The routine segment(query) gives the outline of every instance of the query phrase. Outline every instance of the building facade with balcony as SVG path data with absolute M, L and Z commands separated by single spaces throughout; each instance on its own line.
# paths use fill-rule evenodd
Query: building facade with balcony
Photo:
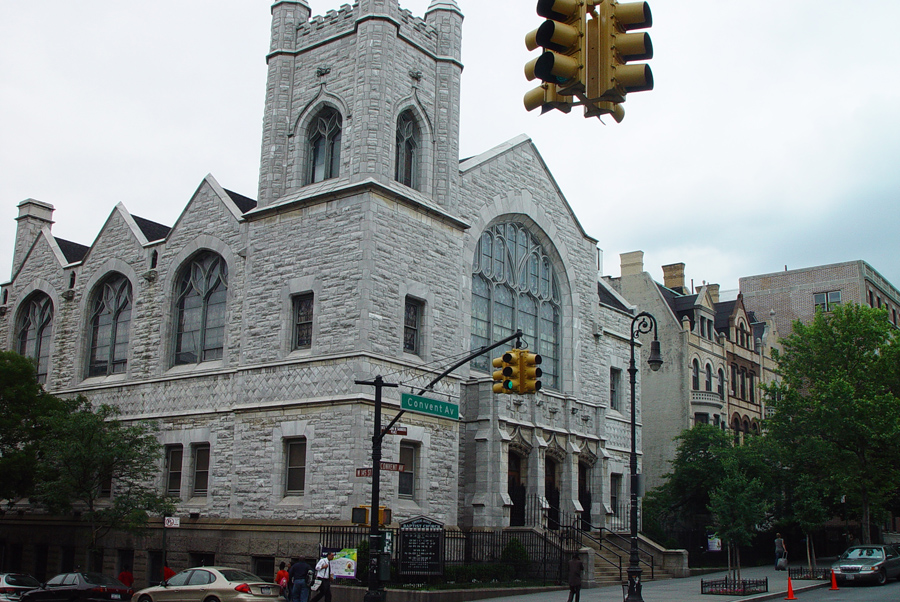
M 778 337 L 773 324 L 758 321 L 754 315 L 746 310 L 740 297 L 731 301 L 720 301 L 718 285 L 705 283 L 694 291 L 686 287 L 684 263 L 663 266 L 664 284 L 657 283 L 644 269 L 642 251 L 621 254 L 621 277 L 607 279 L 628 301 L 650 312 L 657 318 L 660 342 L 665 355 L 665 362 L 659 372 L 642 384 L 643 414 L 642 418 L 644 467 L 648 489 L 661 485 L 677 450 L 676 436 L 699 423 L 710 424 L 733 431 L 736 437 L 759 430 L 765 410 L 758 386 L 775 378 L 771 349 Z M 649 346 L 641 346 L 642 362 L 649 356 Z
M 541 508 L 532 527 L 546 528 L 553 510 L 606 526 L 617 499 L 624 499 L 630 444 L 627 399 L 620 379 L 630 353 L 627 332 L 633 309 L 597 278 L 597 241 L 585 232 L 531 140 L 522 135 L 463 162 L 459 158 L 462 14 L 455 0 L 433 0 L 422 19 L 401 8 L 396 0 L 362 0 L 315 18 L 306 0 L 274 2 L 258 193 L 256 200 L 228 190 L 209 174 L 171 225 L 156 223 L 116 206 L 90 246 L 53 236 L 54 205 L 31 199 L 20 202 L 12 276 L 2 287 L 0 344 L 34 358 L 39 378 L 49 392 L 117 406 L 123 419 L 155 421 L 164 453 L 157 473 L 146 478 L 175 499 L 181 527 L 168 531 L 168 561 L 175 569 L 210 562 L 244 567 L 265 574 L 277 559 L 316 555 L 321 525 L 350 525 L 352 508 L 371 503 L 371 478 L 357 477 L 355 469 L 370 466 L 375 391 L 355 382 L 379 376 L 401 386 L 384 390 L 385 421 L 399 413 L 401 392 L 415 392 L 467 353 L 523 329 L 525 343 L 543 356 L 543 390 L 528 396 L 493 394 L 489 354 L 461 367 L 439 382 L 427 395 L 459 404 L 460 421 L 406 412 L 399 421 L 406 434 L 385 436 L 382 460 L 404 465 L 400 472 L 381 472 L 381 503 L 391 508 L 394 522 L 424 515 L 449 527 L 502 529 L 521 522 L 530 498 Z M 21 500 L 0 518 L 6 568 L 53 573 L 86 563 L 77 518 L 49 517 Z M 140 586 L 160 572 L 163 525 L 155 518 L 148 536 L 110 535 L 89 564 L 111 572 L 130 563 Z

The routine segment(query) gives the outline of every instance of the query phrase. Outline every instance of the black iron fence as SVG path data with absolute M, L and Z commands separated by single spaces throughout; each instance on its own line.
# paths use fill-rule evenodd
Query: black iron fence
M 811 569 L 808 567 L 789 567 L 788 570 L 789 577 L 795 580 L 828 580 L 831 576 L 831 568 L 820 568 L 814 567 Z
M 750 595 L 768 593 L 768 579 L 732 579 L 727 577 L 723 579 L 701 580 L 701 594 L 728 595 Z
M 560 583 L 565 581 L 567 561 L 571 551 L 558 533 L 543 533 L 528 528 L 491 531 L 462 531 L 455 529 L 444 529 L 441 539 L 442 549 L 438 555 L 440 566 L 439 573 L 446 579 L 461 581 L 507 578 L 552 583 Z M 404 540 L 412 535 L 396 528 L 381 528 L 382 532 L 391 543 L 392 553 L 391 583 L 411 583 L 427 581 L 433 571 L 419 572 L 401 567 L 400 552 L 411 543 Z M 364 526 L 322 526 L 320 530 L 321 545 L 327 548 L 368 548 L 369 528 Z M 359 559 L 358 568 L 365 570 L 363 559 Z

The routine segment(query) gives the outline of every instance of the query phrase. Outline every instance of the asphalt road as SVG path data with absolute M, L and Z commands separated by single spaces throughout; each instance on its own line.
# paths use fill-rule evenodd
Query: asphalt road
M 838 591 L 833 591 L 828 588 L 823 588 L 802 592 L 795 595 L 798 602 L 897 602 L 900 598 L 900 582 L 892 581 L 883 586 L 865 585 L 840 585 Z

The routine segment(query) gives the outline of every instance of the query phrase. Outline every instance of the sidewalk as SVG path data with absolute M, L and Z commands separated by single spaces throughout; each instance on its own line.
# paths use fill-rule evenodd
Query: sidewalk
M 772 600 L 785 599 L 788 583 L 788 571 L 775 571 L 772 566 L 757 567 L 741 568 L 741 579 L 759 579 L 768 578 L 768 593 L 751 596 L 736 596 L 701 594 L 701 580 L 717 579 L 724 578 L 728 573 L 721 572 L 686 578 L 643 582 L 642 597 L 645 602 L 726 602 Z M 581 590 L 581 602 L 620 602 L 624 598 L 622 585 L 616 585 Z M 567 602 L 568 590 L 495 598 L 491 602 Z M 794 594 L 808 589 L 831 586 L 829 581 L 792 580 Z

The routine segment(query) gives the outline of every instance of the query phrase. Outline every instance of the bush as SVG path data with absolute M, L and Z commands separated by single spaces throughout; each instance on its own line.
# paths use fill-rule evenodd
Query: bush
M 523 578 L 527 576 L 529 560 L 528 552 L 522 542 L 517 538 L 511 538 L 501 553 L 501 562 L 511 568 L 516 578 Z

